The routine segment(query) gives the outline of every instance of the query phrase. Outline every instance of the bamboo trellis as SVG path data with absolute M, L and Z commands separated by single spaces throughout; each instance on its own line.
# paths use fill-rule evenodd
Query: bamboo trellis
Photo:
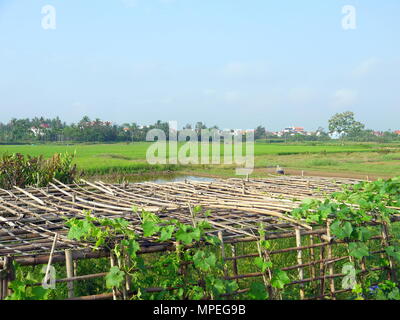
M 265 226 L 267 239 L 278 239 L 291 238 L 296 239 L 296 247 L 270 251 L 270 255 L 293 252 L 297 255 L 297 265 L 287 266 L 285 270 L 298 270 L 299 279 L 291 284 L 300 286 L 300 298 L 304 298 L 303 283 L 319 282 L 319 291 L 315 296 L 322 298 L 328 294 L 333 297 L 338 293 L 332 285 L 333 279 L 344 275 L 334 273 L 333 264 L 349 257 L 336 257 L 324 254 L 323 249 L 331 246 L 331 240 L 327 228 L 318 228 L 293 218 L 290 213 L 304 199 L 312 197 L 317 198 L 338 190 L 343 184 L 355 184 L 357 180 L 310 177 L 273 177 L 266 179 L 239 179 L 217 180 L 210 182 L 199 182 L 189 181 L 158 184 L 149 182 L 130 184 L 108 184 L 100 181 L 92 183 L 83 180 L 80 184 L 66 185 L 56 180 L 46 188 L 30 188 L 24 190 L 16 187 L 12 190 L 0 190 L 0 269 L 8 270 L 11 259 L 22 265 L 32 265 L 47 264 L 49 259 L 54 263 L 66 262 L 68 267 L 68 279 L 58 279 L 57 282 L 69 282 L 105 276 L 105 274 L 74 276 L 72 264 L 73 260 L 104 257 L 110 254 L 104 250 L 94 251 L 89 243 L 78 243 L 67 238 L 68 229 L 65 225 L 65 220 L 75 217 L 85 217 L 85 210 L 98 217 L 123 218 L 130 222 L 130 226 L 138 235 L 142 234 L 140 217 L 131 209 L 134 207 L 155 213 L 162 219 L 174 218 L 189 224 L 192 218 L 191 211 L 193 206 L 199 206 L 212 212 L 208 220 L 213 227 L 212 233 L 219 236 L 225 246 L 231 246 L 231 254 L 224 256 L 225 261 L 233 263 L 234 275 L 226 274 L 226 278 L 237 280 L 262 276 L 262 274 L 240 274 L 237 265 L 239 260 L 255 257 L 257 254 L 236 255 L 236 247 L 238 243 L 255 241 L 260 222 Z M 153 242 L 151 238 L 141 237 L 140 241 L 142 254 L 166 250 L 174 245 Z M 0 299 L 6 296 L 8 279 L 3 276 L 0 282 Z M 113 294 L 105 294 L 81 299 L 101 299 L 112 298 Z M 306 261 L 301 253 L 308 250 L 312 258 Z M 322 253 L 317 258 L 314 252 L 317 248 Z M 59 239 L 53 248 L 55 234 Z M 309 270 L 307 279 L 304 269 Z M 69 297 L 73 296 L 71 286 Z M 304 242 L 310 238 L 309 244 Z M 150 291 L 158 288 L 149 288 Z

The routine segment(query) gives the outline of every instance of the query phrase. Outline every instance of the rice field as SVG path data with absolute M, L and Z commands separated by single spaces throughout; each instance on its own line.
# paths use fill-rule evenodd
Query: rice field
M 383 175 L 384 177 L 396 175 L 400 175 L 400 145 L 358 144 L 354 143 L 343 145 L 331 143 L 323 144 L 318 143 L 298 144 L 271 144 L 258 141 L 255 145 L 255 167 L 259 169 L 280 165 L 288 169 L 307 170 L 313 170 L 321 172 L 340 172 Z M 0 155 L 6 153 L 21 153 L 26 155 L 50 157 L 55 153 L 76 153 L 75 162 L 80 170 L 84 170 L 87 175 L 120 173 L 122 174 L 152 172 L 177 171 L 188 171 L 199 174 L 210 174 L 218 176 L 229 176 L 234 175 L 233 166 L 214 166 L 204 165 L 200 166 L 150 165 L 146 162 L 146 152 L 151 143 L 142 142 L 129 144 L 92 144 L 58 145 L 53 144 L 37 145 L 0 145 Z M 223 152 L 223 145 L 221 145 L 221 155 Z

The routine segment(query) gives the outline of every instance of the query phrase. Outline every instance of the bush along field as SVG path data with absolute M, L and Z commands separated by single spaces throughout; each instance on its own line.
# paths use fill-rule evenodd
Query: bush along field
M 212 228 L 206 219 L 213 213 L 196 206 L 193 211 L 193 224 L 184 224 L 175 219 L 164 220 L 149 212 L 140 212 L 133 207 L 134 214 L 139 214 L 144 237 L 151 238 L 160 244 L 168 244 L 168 249 L 162 253 L 140 254 L 139 236 L 124 219 L 105 219 L 96 217 L 87 212 L 85 218 L 65 220 L 69 230 L 68 237 L 73 240 L 91 243 L 95 248 L 105 248 L 111 253 L 112 263 L 104 259 L 81 262 L 80 273 L 104 272 L 105 279 L 96 279 L 76 288 L 80 295 L 87 295 L 108 292 L 121 299 L 147 300 L 158 299 L 176 300 L 181 299 L 254 299 L 258 300 L 273 299 L 299 299 L 299 287 L 291 285 L 299 279 L 284 266 L 292 265 L 295 258 L 283 250 L 278 254 L 270 255 L 273 249 L 287 248 L 291 239 L 265 240 L 265 229 L 263 225 L 259 226 L 258 239 L 239 247 L 238 256 L 247 257 L 247 261 L 236 266 L 245 277 L 229 277 L 235 267 L 225 261 L 221 249 L 221 238 L 208 235 Z M 341 257 L 340 271 L 344 274 L 334 280 L 326 273 L 328 284 L 340 285 L 342 290 L 333 295 L 324 295 L 320 298 L 368 300 L 400 300 L 399 282 L 400 244 L 398 219 L 400 208 L 400 177 L 348 186 L 322 200 L 306 200 L 292 212 L 293 217 L 319 227 L 329 226 L 331 241 L 337 243 L 332 249 L 332 257 Z M 61 299 L 66 297 L 65 283 L 58 283 L 56 289 L 46 290 L 36 285 L 42 276 L 37 268 L 16 266 L 18 278 L 11 283 L 12 294 L 7 299 Z M 317 281 L 303 284 L 301 290 L 304 298 L 314 297 L 319 290 Z M 248 254 L 253 249 L 256 254 Z
M 15 186 L 20 187 L 25 187 L 29 186 L 42 187 L 46 186 L 55 179 L 68 184 L 73 183 L 77 176 L 77 169 L 75 164 L 73 164 L 74 156 L 73 154 L 54 154 L 50 159 L 46 159 L 42 156 L 35 157 L 18 154 L 3 154 L 0 160 L 0 188 L 5 189 L 10 189 Z

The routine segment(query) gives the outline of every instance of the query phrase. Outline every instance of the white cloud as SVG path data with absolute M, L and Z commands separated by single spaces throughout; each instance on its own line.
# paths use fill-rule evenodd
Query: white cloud
M 347 107 L 351 106 L 358 101 L 358 92 L 350 89 L 341 89 L 336 91 L 333 97 L 333 103 L 332 103 L 334 107 Z
M 266 74 L 268 70 L 267 64 L 262 62 L 243 62 L 238 61 L 234 62 L 231 62 L 225 65 L 222 70 L 223 75 L 231 78 L 258 77 Z
M 235 91 L 226 91 L 223 98 L 225 102 L 231 103 L 235 103 L 239 101 L 240 99 L 240 93 Z
M 361 62 L 353 71 L 353 75 L 359 77 L 365 76 L 369 74 L 375 70 L 379 65 L 381 62 L 381 60 L 377 58 L 370 58 Z
M 133 8 L 137 6 L 139 4 L 140 0 L 121 0 L 123 4 L 126 8 Z M 167 4 L 170 4 L 174 3 L 178 0 L 158 0 L 158 3 L 169 5 Z M 150 1 L 148 0 L 144 1 L 142 2 L 145 2 Z
M 123 5 L 127 8 L 132 8 L 137 6 L 138 2 L 138 0 L 122 0 Z
M 316 93 L 313 89 L 306 87 L 300 87 L 298 88 L 294 88 L 289 91 L 288 98 L 290 102 L 304 104 L 312 102 L 316 97 Z
M 167 4 L 171 4 L 176 2 L 178 0 L 159 0 L 160 3 Z
M 203 95 L 207 97 L 212 97 L 216 95 L 217 93 L 217 91 L 213 89 L 204 89 L 203 91 Z

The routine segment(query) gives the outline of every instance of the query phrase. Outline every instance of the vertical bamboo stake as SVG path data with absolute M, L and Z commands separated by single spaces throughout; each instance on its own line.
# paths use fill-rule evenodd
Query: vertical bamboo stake
M 75 261 L 74 259 L 73 264 L 74 277 L 77 277 L 78 275 L 78 263 L 76 259 Z
M 263 278 L 264 284 L 267 290 L 268 290 L 269 296 L 271 300 L 278 299 L 282 299 L 281 295 L 278 291 L 275 295 L 275 291 L 271 284 L 272 280 L 272 273 L 270 268 L 267 268 L 266 272 L 263 274 Z M 261 247 L 260 242 L 261 241 L 257 241 L 257 247 L 259 255 L 264 261 L 271 261 L 269 253 L 266 249 Z M 262 237 L 260 237 L 260 240 L 265 240 L 265 235 Z M 268 279 L 267 277 L 268 274 Z
M 110 252 L 110 263 L 111 267 L 114 267 L 116 265 L 115 260 L 115 259 L 112 252 Z M 113 300 L 118 300 L 118 296 L 117 291 L 115 287 L 113 287 L 112 290 L 113 296 Z
M 3 262 L 3 267 L 4 268 L 0 269 L 0 301 L 4 299 L 5 297 L 3 295 L 3 277 L 5 276 L 4 267 L 4 260 Z
M 117 258 L 118 266 L 120 270 L 123 270 L 123 265 L 125 261 L 124 260 L 125 250 L 124 250 L 121 255 L 121 257 Z M 123 300 L 128 300 L 128 297 L 126 287 L 126 282 L 127 280 L 125 276 L 125 282 L 122 286 L 122 294 Z
M 331 277 L 330 279 L 330 290 L 331 296 L 333 300 L 336 300 L 335 293 L 335 287 L 334 278 Z M 328 218 L 327 223 L 327 235 L 328 239 L 332 239 L 331 238 L 330 226 L 331 222 Z M 328 259 L 331 260 L 332 258 L 332 247 L 330 242 L 328 245 L 327 252 L 328 250 Z M 332 262 L 330 260 L 329 263 L 329 275 L 332 276 L 334 273 L 334 266 Z
M 221 253 L 223 264 L 223 269 L 225 278 L 226 277 L 228 277 L 228 272 L 226 268 L 226 257 L 225 248 L 224 244 L 223 235 L 221 231 L 218 232 L 218 237 L 221 243 Z
M 237 260 L 235 259 L 231 260 L 233 261 L 233 270 L 234 276 L 238 276 L 238 267 Z M 231 245 L 232 257 L 235 258 L 236 258 L 236 246 L 233 242 Z M 236 282 L 239 282 L 239 279 L 236 279 Z
M 125 283 L 126 289 L 128 293 L 131 292 L 131 283 L 132 279 L 131 276 L 127 275 L 125 281 Z M 131 265 L 131 260 L 129 255 L 127 253 L 125 257 L 125 262 L 128 269 L 130 269 Z
M 382 221 L 382 240 L 384 247 L 386 247 L 390 245 L 389 237 L 389 233 L 387 225 L 385 221 Z M 396 271 L 394 267 L 394 262 L 392 258 L 393 257 L 388 256 L 390 272 L 389 275 L 391 281 L 396 282 L 397 282 L 397 278 Z
M 296 247 L 300 248 L 301 246 L 301 237 L 300 228 L 296 227 L 295 229 L 296 241 Z M 300 249 L 298 250 L 297 251 L 297 262 L 300 266 L 301 265 L 303 264 L 302 255 L 302 250 Z M 303 300 L 304 300 L 305 296 L 304 290 L 304 286 L 302 283 L 300 286 L 300 299 Z M 298 268 L 299 276 L 299 280 L 304 280 L 304 272 L 302 267 L 300 267 Z
M 11 290 L 9 290 L 9 286 L 10 274 L 10 267 L 12 263 L 11 258 L 12 257 L 6 256 L 8 257 L 4 257 L 3 270 L 2 290 L 2 295 L 4 300 L 10 293 L 11 295 Z
M 311 248 L 310 249 L 310 262 L 311 262 L 314 264 L 311 264 L 310 269 L 311 278 L 313 278 L 313 280 L 316 276 L 315 264 L 313 262 L 315 261 L 315 252 L 313 247 L 314 243 L 314 237 L 315 236 L 311 235 L 309 237 L 309 243 Z
M 324 246 L 320 248 L 320 257 L 321 263 L 320 261 L 319 276 L 321 277 L 320 288 L 320 294 L 322 297 L 325 293 L 325 264 L 323 260 L 324 260 L 325 254 L 325 246 Z M 320 236 L 320 242 L 322 242 L 324 241 Z
M 74 277 L 74 271 L 73 258 L 73 254 L 72 250 L 69 249 L 65 250 L 66 266 L 66 268 L 67 278 L 71 278 Z M 69 281 L 67 282 L 68 294 L 68 298 L 73 298 L 74 296 L 74 283 L 73 281 Z

